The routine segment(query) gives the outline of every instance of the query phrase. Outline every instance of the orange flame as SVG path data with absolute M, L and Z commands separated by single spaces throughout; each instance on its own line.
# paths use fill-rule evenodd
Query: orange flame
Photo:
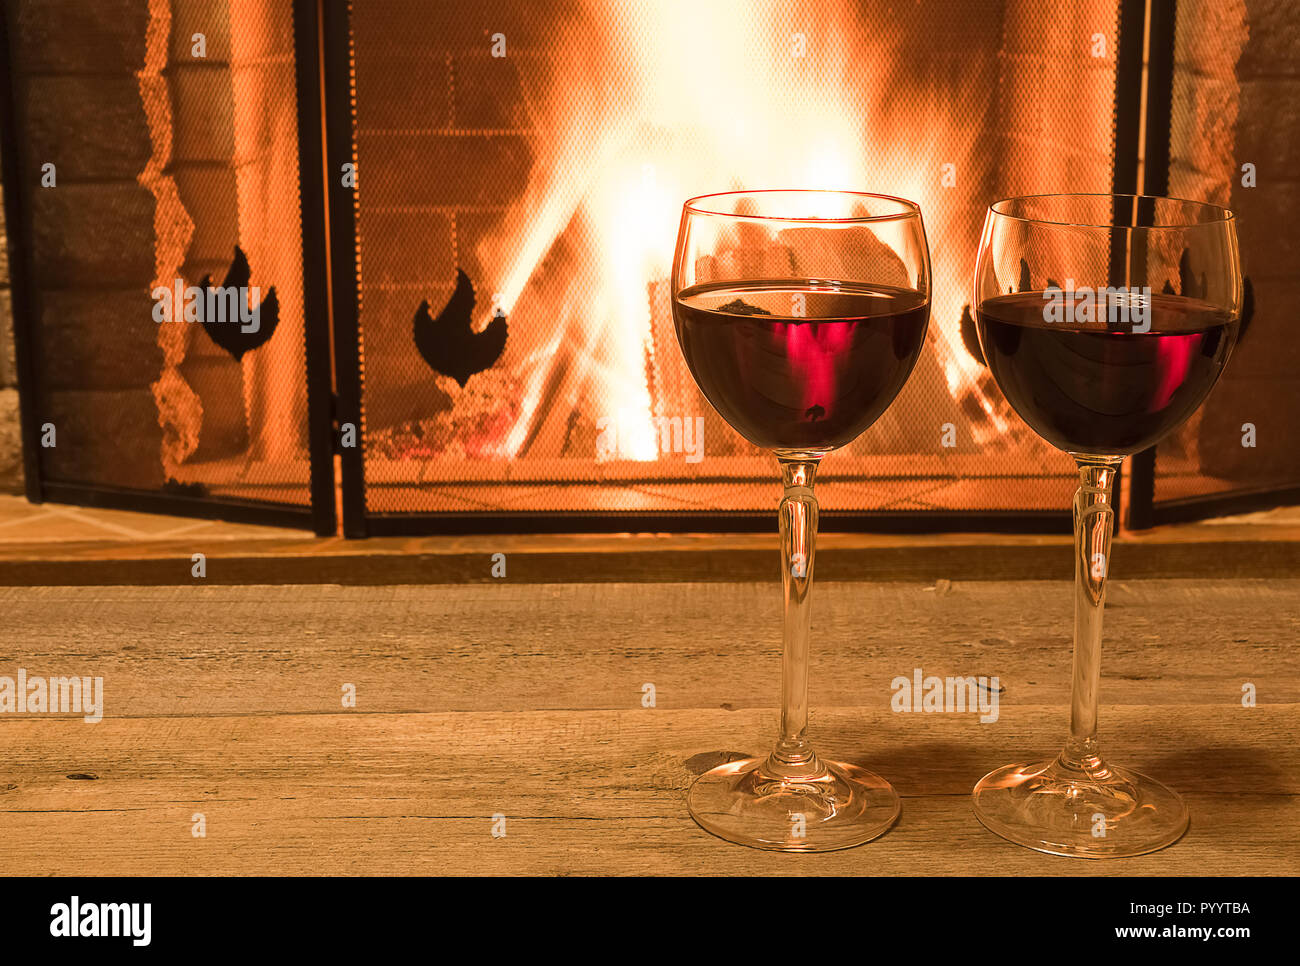
M 573 356 L 609 413 L 633 414 L 633 438 L 644 442 L 623 458 L 654 460 L 653 404 L 644 366 L 651 325 L 647 284 L 669 274 L 682 200 L 693 195 L 732 189 L 785 187 L 864 190 L 897 195 L 920 202 L 933 246 L 947 226 L 934 223 L 948 163 L 959 185 L 974 139 L 952 138 L 951 118 L 942 112 L 943 97 L 913 97 L 904 108 L 890 98 L 891 67 L 902 54 L 858 25 L 856 5 L 766 0 L 663 0 L 652 4 L 591 2 L 580 19 L 566 25 L 557 44 L 576 59 L 544 102 L 536 105 L 535 127 L 542 132 L 515 251 L 502 273 L 498 303 L 509 314 L 559 235 L 579 216 L 591 227 L 591 284 L 569 287 L 569 299 L 583 299 L 556 315 L 581 318 L 589 350 Z M 950 394 L 971 390 L 981 368 L 963 347 L 958 321 L 968 296 L 971 252 L 943 252 L 933 264 L 932 339 Z M 558 346 L 558 335 L 519 360 L 526 372 L 521 415 L 498 453 L 518 456 L 535 420 Z M 976 387 L 977 400 L 999 433 L 1006 427 L 995 408 Z

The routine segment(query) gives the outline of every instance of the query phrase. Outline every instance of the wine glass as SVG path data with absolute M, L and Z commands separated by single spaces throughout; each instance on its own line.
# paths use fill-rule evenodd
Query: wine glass
M 674 324 L 684 357 L 700 390 L 722 417 L 750 443 L 776 453 L 785 492 L 778 507 L 784 599 L 784 636 L 780 736 L 771 755 L 730 762 L 700 775 L 688 794 L 691 815 L 704 829 L 731 842 L 780 851 L 826 851 L 854 846 L 883 834 L 899 816 L 899 798 L 888 782 L 860 766 L 820 759 L 807 740 L 810 603 L 818 513 L 813 477 L 823 456 L 859 436 L 883 413 L 905 382 L 923 347 L 929 316 L 930 269 L 921 212 L 915 203 L 889 196 L 835 191 L 753 191 L 705 195 L 685 202 L 676 246 L 671 287 Z
M 1103 760 L 1096 737 L 1101 628 L 1114 518 L 1113 485 L 1125 457 L 1155 444 L 1194 413 L 1216 382 L 1236 341 L 1242 296 L 1242 281 L 1233 214 L 1219 206 L 1163 197 L 1062 194 L 1014 198 L 993 203 L 986 218 L 976 266 L 974 297 L 979 340 L 991 374 L 1012 407 L 1040 436 L 1075 459 L 1080 479 L 1073 503 L 1075 542 L 1075 634 L 1070 725 L 1064 749 L 1055 759 L 1010 765 L 987 774 L 973 790 L 974 810 L 985 827 L 1008 840 L 1048 853 L 1096 858 L 1143 854 L 1174 843 L 1188 827 L 1188 813 L 1180 796 L 1157 781 Z

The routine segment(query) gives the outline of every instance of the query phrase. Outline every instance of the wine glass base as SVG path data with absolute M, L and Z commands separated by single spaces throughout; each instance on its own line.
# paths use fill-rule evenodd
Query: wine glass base
M 1188 811 L 1180 796 L 1164 785 L 1137 772 L 1100 764 L 1087 770 L 1069 767 L 1059 759 L 1006 766 L 987 774 L 973 790 L 974 812 L 987 829 L 1014 843 L 1051 854 L 1089 858 L 1105 858 L 1140 855 L 1161 849 L 1177 841 L 1189 827 Z
M 900 812 L 900 800 L 890 783 L 867 769 L 844 763 L 820 761 L 821 773 L 812 779 L 780 779 L 765 773 L 766 756 L 730 762 L 700 775 L 687 794 L 690 812 L 695 821 L 707 831 L 730 842 L 761 849 L 796 852 L 825 852 L 853 847 L 880 836 L 894 824 Z

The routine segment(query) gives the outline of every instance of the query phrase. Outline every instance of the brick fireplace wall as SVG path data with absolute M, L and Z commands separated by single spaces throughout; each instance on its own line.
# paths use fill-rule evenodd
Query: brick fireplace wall
M 123 483 L 147 486 L 161 484 L 157 460 L 136 458 L 136 453 L 156 454 L 161 434 L 149 382 L 160 365 L 150 294 L 155 205 L 137 178 L 152 150 L 141 104 L 138 74 L 144 63 L 150 0 L 106 0 L 92 5 L 66 0 L 6 0 L 6 17 L 15 54 L 13 84 L 25 123 L 22 169 L 5 175 L 22 178 L 33 221 L 31 303 L 35 324 L 34 349 L 46 375 L 33 403 L 38 421 L 56 426 L 58 445 L 42 455 L 51 479 L 94 480 L 111 471 Z M 55 164 L 56 185 L 42 186 L 42 164 Z M 5 486 L 17 483 L 17 473 L 5 469 Z M 1 412 L 7 427 L 16 405 Z M 6 446 L 3 467 L 11 459 Z
M 12 308 L 10 294 L 10 276 L 4 207 L 0 204 L 0 492 L 20 492 L 23 487 L 22 455 L 18 413 L 17 373 L 14 358 Z

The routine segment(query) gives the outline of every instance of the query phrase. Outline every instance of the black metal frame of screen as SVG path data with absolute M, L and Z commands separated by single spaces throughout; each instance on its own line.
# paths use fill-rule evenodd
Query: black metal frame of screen
M 42 478 L 38 429 L 32 403 L 39 373 L 28 328 L 34 325 L 30 262 L 31 214 L 22 182 L 21 97 L 0 97 L 0 153 L 9 218 L 15 341 L 28 498 L 315 529 L 321 534 L 335 532 L 334 454 L 340 458 L 343 523 L 345 536 L 533 532 L 690 531 L 766 531 L 773 525 L 770 512 L 538 512 L 378 513 L 366 508 L 355 194 L 339 177 L 344 165 L 355 161 L 350 4 L 294 0 L 307 362 L 306 370 L 311 467 L 311 506 L 302 508 L 243 500 L 178 497 L 154 492 L 56 482 Z M 1176 0 L 1121 0 L 1114 108 L 1115 130 L 1114 192 L 1160 194 L 1167 190 Z M 1058 510 L 885 511 L 827 513 L 822 520 L 827 531 L 933 532 L 942 531 L 1069 532 L 1071 515 L 1064 506 Z M 1129 460 L 1128 521 L 1134 528 L 1300 500 L 1300 488 L 1227 494 L 1158 503 L 1154 500 L 1154 448 Z M 0 14 L 0 76 L 11 76 L 9 40 Z M 355 427 L 357 446 L 339 447 L 339 425 Z

